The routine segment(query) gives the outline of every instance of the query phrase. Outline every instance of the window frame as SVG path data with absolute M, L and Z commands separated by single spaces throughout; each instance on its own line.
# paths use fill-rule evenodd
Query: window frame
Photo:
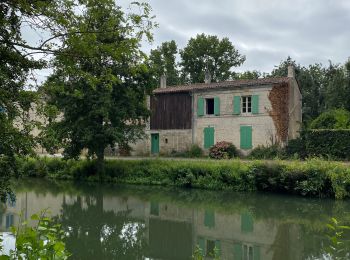
M 211 98 L 205 98 L 205 115 L 212 116 L 216 115 L 215 114 L 215 101 L 214 97 L 209 97 Z M 208 100 L 212 100 L 212 113 L 209 114 L 208 111 Z
M 244 95 L 246 96 L 241 96 L 241 114 L 246 115 L 251 115 L 252 113 L 252 95 Z M 244 111 L 245 110 L 247 111 Z

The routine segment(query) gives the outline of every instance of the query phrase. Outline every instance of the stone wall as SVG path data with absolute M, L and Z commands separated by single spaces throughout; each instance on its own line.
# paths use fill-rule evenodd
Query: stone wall
M 182 152 L 187 151 L 190 147 L 192 143 L 192 129 L 181 130 L 175 129 L 177 130 L 158 130 L 146 131 L 146 138 L 140 140 L 134 144 L 131 144 L 132 151 L 132 155 L 149 155 L 151 150 L 151 144 L 150 137 L 152 133 L 159 133 L 159 148 L 160 154 L 168 155 L 174 151 L 178 152 Z
M 195 94 L 195 111 L 197 108 L 197 101 L 199 97 L 205 98 L 220 97 L 220 116 L 209 115 L 205 115 L 201 117 L 197 117 L 197 111 L 194 112 L 195 119 L 194 122 L 194 137 L 195 143 L 202 147 L 204 143 L 204 128 L 209 126 L 215 128 L 214 143 L 221 141 L 225 141 L 232 142 L 238 149 L 240 146 L 240 126 L 243 125 L 252 126 L 252 140 L 253 148 L 259 145 L 271 145 L 271 143 L 275 142 L 276 130 L 272 119 L 269 114 L 271 106 L 268 96 L 272 86 L 263 86 L 265 87 L 245 88 L 239 88 L 232 90 L 214 90 L 198 93 Z M 251 95 L 259 95 L 259 114 L 247 114 L 233 115 L 233 102 L 234 96 L 248 96 Z
M 299 132 L 301 128 L 302 122 L 302 98 L 301 93 L 296 80 L 292 79 L 291 81 L 289 95 L 290 93 L 289 100 L 290 100 L 289 105 L 289 126 L 288 139 L 290 140 L 299 137 Z

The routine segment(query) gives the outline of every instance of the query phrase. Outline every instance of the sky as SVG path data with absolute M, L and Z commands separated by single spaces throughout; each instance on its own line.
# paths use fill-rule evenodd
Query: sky
M 154 43 L 150 44 L 145 44 L 141 47 L 147 53 L 165 41 L 175 40 L 180 48 L 184 48 L 190 38 L 202 33 L 216 35 L 220 38 L 227 36 L 241 54 L 246 55 L 246 61 L 241 67 L 232 69 L 238 72 L 249 70 L 258 70 L 264 72 L 269 72 L 283 60 L 290 56 L 299 63 L 305 66 L 316 63 L 328 64 L 328 59 L 335 63 L 344 63 L 350 56 L 350 0 L 143 0 L 150 4 L 159 27 L 154 30 Z M 125 8 L 133 1 L 117 0 L 117 4 Z M 39 80 L 45 78 L 49 71 L 39 71 Z

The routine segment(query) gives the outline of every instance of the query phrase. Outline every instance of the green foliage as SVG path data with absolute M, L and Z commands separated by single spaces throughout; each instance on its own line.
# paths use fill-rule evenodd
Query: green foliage
M 237 157 L 238 153 L 236 148 L 232 143 L 224 141 L 223 141 L 216 143 L 214 146 L 210 147 L 209 152 L 209 157 L 215 159 L 230 159 L 236 157 Z
M 191 38 L 185 48 L 180 51 L 181 59 L 180 65 L 182 66 L 182 73 L 186 83 L 197 83 L 204 82 L 206 68 L 211 74 L 212 81 L 223 81 L 232 78 L 234 75 L 230 68 L 240 66 L 245 60 L 245 56 L 242 56 L 235 48 L 228 38 L 224 38 L 220 40 L 217 36 L 214 36 L 202 34 L 198 34 L 195 38 Z
M 65 248 L 66 248 L 65 244 L 63 241 L 65 237 L 64 231 L 61 229 L 61 225 L 54 223 L 51 218 L 46 216 L 46 211 L 42 211 L 39 215 L 35 214 L 31 216 L 31 221 L 38 223 L 33 227 L 27 222 L 23 222 L 17 227 L 11 227 L 11 231 L 15 238 L 16 244 L 14 250 L 10 250 L 10 255 L 0 255 L 0 259 L 37 259 L 60 260 L 68 259 L 70 255 Z
M 251 191 L 264 191 L 318 197 L 330 197 L 341 199 L 350 197 L 350 170 L 346 164 L 313 159 L 305 162 L 296 161 L 290 162 L 276 160 L 272 162 L 256 161 L 242 162 L 238 160 L 223 161 L 203 160 L 165 160 L 151 159 L 147 160 L 106 160 L 104 181 L 120 183 L 189 187 L 216 190 Z M 72 179 L 90 181 L 99 181 L 96 172 L 96 162 L 87 160 L 77 161 L 64 161 L 60 159 L 49 159 L 39 158 L 37 164 L 39 165 L 46 164 L 45 170 L 36 176 L 40 177 L 44 176 L 56 179 Z M 23 160 L 19 160 L 22 177 L 35 172 L 36 164 Z
M 244 80 L 253 79 L 257 79 L 261 77 L 262 75 L 262 73 L 256 70 L 252 70 L 254 71 L 246 71 L 241 73 L 237 73 L 234 77 L 235 79 Z
M 132 2 L 132 7 L 136 7 L 137 12 L 126 13 L 114 0 L 87 0 L 79 2 L 79 8 L 85 12 L 77 12 L 60 27 L 60 38 L 64 47 L 56 54 L 53 63 L 55 69 L 41 90 L 47 98 L 48 108 L 56 107 L 58 111 L 65 115 L 61 118 L 52 118 L 46 128 L 46 133 L 54 133 L 53 140 L 58 139 L 54 144 L 63 143 L 65 158 L 78 158 L 83 149 L 87 149 L 89 158 L 97 157 L 99 164 L 98 170 L 103 174 L 103 166 L 104 150 L 108 145 L 123 144 L 133 142 L 144 135 L 144 123 L 149 115 L 146 103 L 146 95 L 150 95 L 154 86 L 145 54 L 139 49 L 143 39 L 152 40 L 151 31 L 154 25 L 150 7 L 147 3 Z
M 327 251 L 332 258 L 341 260 L 344 259 L 349 259 L 350 257 L 349 249 L 350 247 L 350 241 L 343 238 L 345 232 L 349 232 L 350 228 L 349 226 L 341 225 L 340 224 L 335 218 L 332 218 L 330 222 L 327 226 L 330 232 L 330 236 L 329 234 L 328 237 L 330 241 L 330 245 L 327 249 Z
M 192 256 L 192 260 L 203 260 L 207 258 L 203 255 L 205 255 L 202 249 L 197 245 L 195 248 L 194 252 Z M 219 251 L 215 246 L 214 251 L 214 255 L 210 255 L 209 257 L 214 260 L 220 260 L 220 253 Z
M 305 139 L 302 134 L 302 136 L 288 141 L 288 144 L 285 149 L 286 156 L 290 158 L 300 159 L 304 159 L 307 157 L 306 148 Z
M 284 151 L 279 145 L 275 144 L 276 145 L 266 146 L 259 146 L 253 149 L 249 155 L 249 158 L 254 159 L 270 159 L 283 158 L 285 157 L 285 153 Z
M 306 153 L 310 156 L 322 156 L 327 157 L 333 159 L 343 159 L 350 160 L 350 130 L 311 130 L 306 133 L 305 143 L 306 147 Z
M 346 110 L 342 109 L 335 109 L 323 113 L 311 122 L 309 128 L 312 129 L 349 129 L 350 127 L 350 112 Z
M 198 158 L 203 157 L 204 154 L 202 148 L 195 144 L 192 144 L 190 148 L 187 153 L 186 153 L 188 157 L 193 158 Z
M 176 61 L 176 56 L 178 53 L 177 43 L 173 40 L 168 42 L 163 42 L 162 45 L 157 47 L 157 49 L 151 50 L 150 57 L 149 56 L 151 69 L 154 71 L 156 81 L 158 86 L 160 81 L 160 77 L 165 74 L 167 78 L 167 85 L 171 86 L 172 85 L 177 85 L 180 83 L 180 79 L 178 67 Z

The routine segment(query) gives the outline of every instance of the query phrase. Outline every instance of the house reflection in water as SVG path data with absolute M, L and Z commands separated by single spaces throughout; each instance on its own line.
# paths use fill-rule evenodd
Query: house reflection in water
M 7 231 L 11 225 L 16 225 L 20 221 L 17 213 L 22 212 L 22 220 L 28 220 L 32 214 L 36 213 L 45 208 L 49 208 L 53 217 L 62 223 L 63 228 L 70 234 L 67 240 L 67 247 L 77 259 L 144 259 L 145 257 L 153 259 L 190 259 L 197 245 L 201 248 L 206 258 L 210 259 L 214 252 L 214 248 L 218 248 L 221 259 L 258 260 L 293 259 L 305 259 L 305 247 L 301 225 L 266 217 L 256 217 L 255 211 L 248 208 L 241 210 L 222 210 L 211 207 L 202 206 L 194 202 L 190 205 L 166 199 L 155 199 L 150 196 L 146 198 L 130 192 L 105 193 L 99 190 L 88 193 L 81 192 L 71 193 L 58 192 L 54 194 L 49 192 L 39 193 L 32 191 L 18 192 L 16 202 L 8 202 L 2 207 L 1 222 L 1 231 Z

